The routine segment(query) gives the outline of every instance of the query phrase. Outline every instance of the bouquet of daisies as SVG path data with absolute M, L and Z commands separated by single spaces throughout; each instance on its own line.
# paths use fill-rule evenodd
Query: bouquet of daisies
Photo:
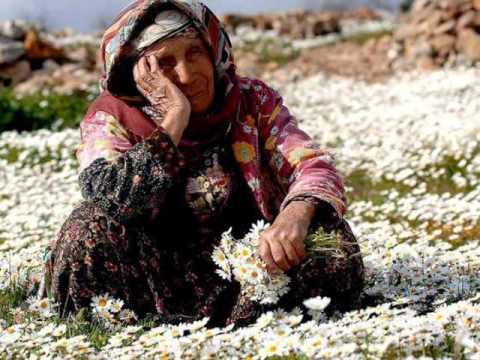
M 213 260 L 218 267 L 217 274 L 228 281 L 236 280 L 240 283 L 242 295 L 248 299 L 263 304 L 275 304 L 285 294 L 289 291 L 290 278 L 284 273 L 270 274 L 266 269 L 266 264 L 260 257 L 258 253 L 260 234 L 271 225 L 261 220 L 252 226 L 249 232 L 241 239 L 234 239 L 231 228 L 223 234 L 219 245 L 215 247 L 212 256 Z M 338 245 L 341 240 L 341 235 L 335 232 L 327 234 L 321 226 L 319 229 L 308 235 L 305 241 L 307 254 L 311 258 L 326 256 L 343 256 L 343 252 Z

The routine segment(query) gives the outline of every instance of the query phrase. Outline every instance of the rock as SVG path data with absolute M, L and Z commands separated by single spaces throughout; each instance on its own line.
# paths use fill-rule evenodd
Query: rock
M 25 54 L 25 49 L 23 43 L 6 38 L 0 37 L 0 64 L 6 64 L 11 63 L 17 60 Z
M 272 30 L 273 28 L 273 19 L 265 16 L 263 15 L 258 15 L 254 17 L 255 22 L 255 26 L 257 29 L 264 30 Z
M 455 49 L 456 37 L 452 35 L 444 34 L 440 35 L 438 35 L 434 37 L 431 41 L 432 46 L 434 50 L 437 54 L 443 55 L 447 55 Z
M 342 14 L 342 19 L 346 19 L 358 21 L 378 21 L 382 19 L 382 17 L 376 12 L 370 8 L 364 6 L 351 10 L 352 11 L 347 11 Z
M 480 35 L 471 29 L 463 29 L 459 34 L 456 45 L 458 50 L 465 54 L 470 60 L 475 61 L 480 61 Z
M 18 40 L 23 41 L 24 38 L 29 27 L 27 23 L 19 20 L 8 20 L 0 24 L 0 35 L 14 40 Z
M 302 39 L 340 32 L 342 28 L 341 21 L 361 22 L 374 21 L 379 21 L 382 17 L 372 10 L 367 8 L 360 8 L 355 10 L 342 12 L 338 11 L 321 11 L 317 12 L 301 10 L 294 11 L 278 15 L 262 15 L 252 16 L 233 14 L 223 15 L 222 20 L 226 28 L 234 32 L 239 28 L 243 26 L 252 27 L 259 30 L 274 30 L 280 34 L 288 36 L 294 39 Z
M 87 48 L 82 46 L 75 49 L 70 50 L 67 52 L 67 56 L 70 61 L 77 63 L 82 64 L 87 67 L 91 66 L 95 63 L 96 59 L 94 54 L 91 54 Z
M 430 60 L 437 65 L 455 64 L 457 55 L 463 54 L 472 61 L 480 61 L 478 46 L 480 34 L 474 31 L 480 29 L 480 0 L 415 0 L 410 13 L 403 18 L 400 27 L 395 31 L 394 38 L 404 50 L 403 55 L 410 63 L 423 68 L 430 68 Z M 428 52 L 429 44 L 434 52 Z
M 404 24 L 406 25 L 403 25 L 395 32 L 394 37 L 397 40 L 402 41 L 409 38 L 415 37 L 420 31 L 418 27 L 413 25 L 408 24 Z
M 413 12 L 414 13 L 419 11 L 425 9 L 431 5 L 431 0 L 419 0 L 415 1 L 412 7 L 411 12 Z
M 40 38 L 37 32 L 32 30 L 27 33 L 24 43 L 25 48 L 28 59 L 33 60 L 39 60 L 41 61 L 49 59 L 53 59 L 57 60 L 62 59 L 65 57 L 62 49 L 57 48 Z
M 444 14 L 439 11 L 435 11 L 419 25 L 419 29 L 424 33 L 433 33 L 440 25 L 444 19 Z
M 6 86 L 14 86 L 29 78 L 32 72 L 31 67 L 29 62 L 25 60 L 8 65 L 0 66 L 0 81 Z
M 426 41 L 422 41 L 424 42 L 417 42 L 409 44 L 406 45 L 405 52 L 407 58 L 414 59 L 420 57 L 429 57 L 433 55 L 433 49 L 432 45 L 428 42 Z
M 431 57 L 427 56 L 422 56 L 418 58 L 417 57 L 416 63 L 417 67 L 422 70 L 427 71 L 431 71 L 437 69 L 438 67 L 435 63 L 435 62 Z
M 14 91 L 23 94 L 32 94 L 47 89 L 62 94 L 70 95 L 78 91 L 86 91 L 89 85 L 96 83 L 100 77 L 100 73 L 83 69 L 79 64 L 65 64 L 67 65 L 60 66 L 53 70 L 42 69 L 34 72 L 27 81 L 21 83 L 14 88 Z
M 431 32 L 432 34 L 437 35 L 446 33 L 450 32 L 455 29 L 456 23 L 458 23 L 454 20 L 450 20 L 442 24 L 436 28 Z
M 43 68 L 45 71 L 52 72 L 60 68 L 60 65 L 56 62 L 54 60 L 48 59 L 43 64 Z
M 458 19 L 456 26 L 456 31 L 458 32 L 465 28 L 469 27 L 470 25 L 474 24 L 476 18 L 476 14 L 475 11 L 469 11 L 465 13 Z

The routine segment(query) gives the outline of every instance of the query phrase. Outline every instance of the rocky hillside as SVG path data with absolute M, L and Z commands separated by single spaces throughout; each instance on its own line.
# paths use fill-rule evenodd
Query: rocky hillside
M 398 52 L 397 66 L 414 65 L 423 69 L 430 69 L 440 67 L 445 65 L 450 66 L 472 63 L 480 61 L 480 0 L 415 0 L 409 14 L 402 20 L 402 24 L 395 33 L 396 48 Z

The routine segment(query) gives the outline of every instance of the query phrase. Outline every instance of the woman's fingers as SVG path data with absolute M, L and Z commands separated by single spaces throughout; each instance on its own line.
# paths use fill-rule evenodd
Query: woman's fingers
M 304 241 L 295 241 L 291 243 L 298 257 L 300 262 L 304 259 L 306 255 Z
M 286 255 L 286 259 L 289 265 L 289 267 L 297 266 L 300 262 L 300 260 L 292 243 L 288 242 L 284 242 L 282 243 L 281 243 L 283 250 Z
M 146 79 L 151 78 L 150 71 L 149 66 L 148 68 L 147 60 L 145 56 L 142 56 L 138 62 L 137 64 L 138 66 L 140 78 Z
M 287 270 L 291 267 L 290 266 L 287 260 L 287 257 L 284 250 L 282 245 L 278 242 L 277 241 L 273 241 L 269 243 L 272 255 L 274 261 L 277 266 L 278 267 L 284 271 L 289 271 Z
M 159 69 L 158 62 L 155 56 L 151 55 L 149 56 L 148 57 L 148 62 L 150 69 L 151 73 L 155 73 L 160 72 Z
M 265 262 L 267 266 L 267 271 L 272 273 L 280 271 L 280 270 L 275 263 L 274 258 L 273 260 L 272 254 L 269 243 L 266 241 L 261 241 L 260 244 L 260 255 L 261 257 Z
M 145 95 L 150 91 L 150 87 L 148 83 L 141 77 L 139 68 L 138 64 L 136 64 L 133 69 L 133 74 L 137 89 L 144 95 Z

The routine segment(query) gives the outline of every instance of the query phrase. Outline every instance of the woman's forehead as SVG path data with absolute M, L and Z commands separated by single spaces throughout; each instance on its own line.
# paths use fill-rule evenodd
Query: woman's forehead
M 181 35 L 164 40 L 152 45 L 146 49 L 145 54 L 152 54 L 154 53 L 158 55 L 171 54 L 189 47 L 194 46 L 204 46 L 203 42 L 199 36 Z

